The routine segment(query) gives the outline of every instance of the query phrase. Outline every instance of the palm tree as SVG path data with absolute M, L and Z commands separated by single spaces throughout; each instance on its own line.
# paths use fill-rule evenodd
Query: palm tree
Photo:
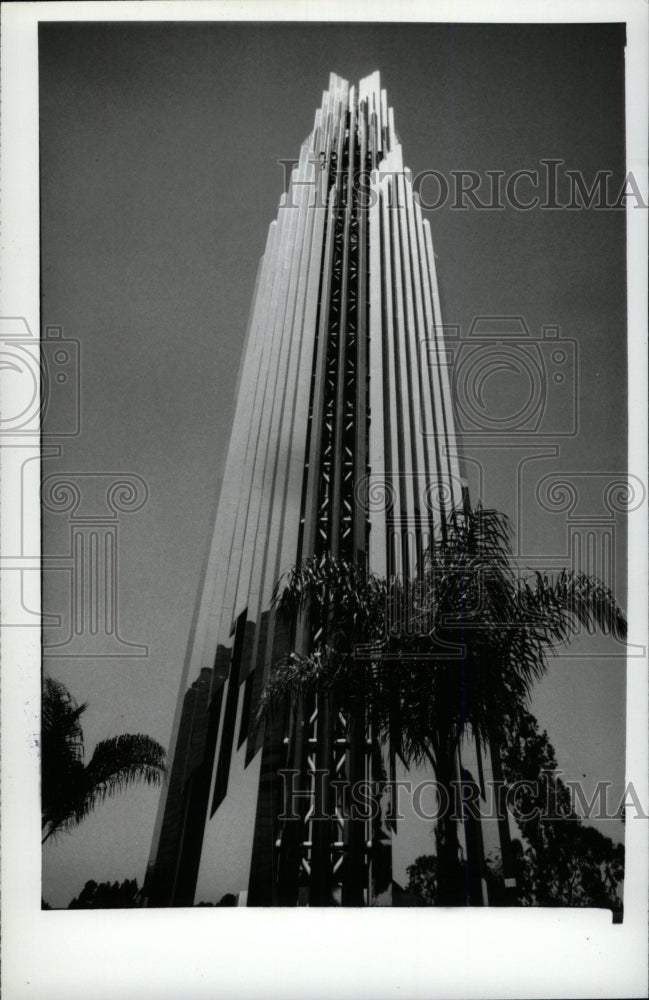
M 598 579 L 579 572 L 520 574 L 512 558 L 510 523 L 504 514 L 480 507 L 456 509 L 447 516 L 444 530 L 429 551 L 423 571 L 413 580 L 381 580 L 359 567 L 328 555 L 307 559 L 279 580 L 275 601 L 280 616 L 290 622 L 302 621 L 313 638 L 308 651 L 295 651 L 277 662 L 261 698 L 260 717 L 275 703 L 311 692 L 330 692 L 344 703 L 368 697 L 375 731 L 385 740 L 389 738 L 407 765 L 429 762 L 439 784 L 448 790 L 450 802 L 460 745 L 466 731 L 479 742 L 497 746 L 526 705 L 534 684 L 546 672 L 548 654 L 567 641 L 580 625 L 626 638 L 626 622 L 610 591 Z M 440 903 L 463 903 L 457 822 L 448 810 L 436 825 Z M 364 658 L 358 659 L 358 645 L 365 643 Z
M 42 761 L 42 844 L 55 834 L 69 830 L 80 823 L 99 803 L 137 781 L 144 781 L 148 784 L 159 784 L 166 774 L 165 749 L 149 736 L 138 734 L 125 734 L 107 739 L 98 743 L 89 762 L 84 764 L 84 739 L 80 719 L 88 705 L 78 705 L 64 685 L 48 676 L 44 681 L 42 709 L 41 755 Z
M 401 754 L 407 762 L 430 762 L 441 785 L 451 791 L 450 782 L 457 777 L 456 760 L 463 734 L 468 731 L 480 743 L 498 748 L 527 705 L 533 685 L 546 673 L 549 653 L 568 641 L 581 625 L 591 632 L 598 628 L 623 640 L 626 636 L 626 622 L 610 591 L 599 580 L 584 573 L 562 570 L 555 574 L 521 574 L 512 559 L 510 523 L 504 514 L 478 506 L 475 510 L 461 508 L 449 514 L 446 529 L 428 555 L 425 572 L 409 586 L 410 624 L 407 635 L 397 638 L 406 655 L 399 672 Z M 440 903 L 450 903 L 462 897 L 457 825 L 449 809 L 442 816 L 436 830 L 440 875 Z

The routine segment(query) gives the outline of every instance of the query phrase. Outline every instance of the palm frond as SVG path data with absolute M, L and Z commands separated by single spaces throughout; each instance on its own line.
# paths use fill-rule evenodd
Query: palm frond
M 535 630 L 544 637 L 547 644 L 557 645 L 569 640 L 581 624 L 591 633 L 598 629 L 622 641 L 626 640 L 627 630 L 626 618 L 609 588 L 599 579 L 584 573 L 562 569 L 557 575 L 536 573 L 533 577 L 521 582 L 518 598 L 519 602 L 518 612 L 531 630 Z
M 566 570 L 555 575 L 536 573 L 523 577 L 512 554 L 510 522 L 504 514 L 478 506 L 474 509 L 460 508 L 447 515 L 446 530 L 433 540 L 422 573 L 413 579 L 381 580 L 350 562 L 324 555 L 307 559 L 283 576 L 275 589 L 274 606 L 287 623 L 303 616 L 310 629 L 310 649 L 292 653 L 276 664 L 262 696 L 259 717 L 280 701 L 295 701 L 306 693 L 335 689 L 339 698 L 348 701 L 361 691 L 372 717 L 373 732 L 382 740 L 389 740 L 407 763 L 451 759 L 465 730 L 484 743 L 502 738 L 526 710 L 535 683 L 545 674 L 549 654 L 573 635 L 578 626 L 604 631 L 624 640 L 627 623 L 610 590 L 596 578 Z M 354 643 L 363 643 L 366 651 L 363 662 L 353 657 Z
M 149 736 L 126 734 L 105 740 L 97 745 L 89 763 L 85 767 L 83 731 L 79 720 L 87 705 L 78 705 L 62 683 L 46 677 L 43 688 L 42 739 L 42 814 L 43 842 L 50 837 L 73 828 L 101 801 L 137 781 L 159 785 L 166 773 L 164 748 Z
M 60 826 L 77 801 L 83 784 L 84 760 L 84 740 L 80 719 L 86 708 L 85 704 L 79 705 L 62 683 L 50 677 L 45 677 L 43 684 L 41 735 L 42 827 L 52 829 Z
M 312 631 L 316 632 L 320 629 L 336 627 L 340 630 L 366 633 L 376 630 L 376 622 L 381 616 L 385 603 L 385 582 L 352 562 L 332 556 L 328 551 L 318 557 L 314 556 L 305 559 L 281 577 L 274 590 L 273 604 L 281 621 L 287 626 L 292 626 L 300 615 L 305 615 Z
M 85 770 L 89 788 L 99 801 L 137 781 L 142 781 L 150 785 L 159 785 L 166 775 L 165 750 L 159 743 L 147 735 L 139 734 L 123 734 L 99 742 Z
M 82 761 L 84 753 L 83 732 L 79 721 L 87 707 L 86 703 L 80 705 L 74 700 L 65 686 L 54 678 L 46 677 L 43 683 L 43 692 L 41 722 L 41 728 L 43 740 L 63 751 L 69 758 Z
M 260 698 L 256 720 L 258 724 L 270 711 L 288 700 L 295 702 L 299 696 L 304 695 L 312 691 L 325 690 L 333 686 L 341 668 L 334 651 L 329 646 L 322 646 L 309 655 L 302 655 L 292 652 L 278 661 L 274 666 Z

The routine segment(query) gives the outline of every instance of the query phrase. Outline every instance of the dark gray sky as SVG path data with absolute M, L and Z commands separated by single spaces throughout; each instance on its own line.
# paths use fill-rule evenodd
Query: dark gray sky
M 566 169 L 581 170 L 589 184 L 600 169 L 613 171 L 616 194 L 624 177 L 624 57 L 622 28 L 614 25 L 527 25 L 75 24 L 40 25 L 42 322 L 63 325 L 65 335 L 81 341 L 82 434 L 64 445 L 60 459 L 45 459 L 43 473 L 131 471 L 147 482 L 151 496 L 143 510 L 120 519 L 119 625 L 123 638 L 150 646 L 147 659 L 57 660 L 45 666 L 90 706 L 85 717 L 88 749 L 106 735 L 143 730 L 168 745 L 180 674 L 228 438 L 235 382 L 258 261 L 285 182 L 279 160 L 297 157 L 332 70 L 353 81 L 379 68 L 412 175 L 434 168 L 450 180 L 451 170 L 538 170 L 541 159 L 561 159 L 559 200 L 567 200 Z M 579 434 L 556 440 L 558 455 L 526 465 L 519 479 L 525 556 L 565 556 L 566 518 L 540 511 L 533 495 L 538 481 L 552 472 L 618 474 L 626 469 L 625 226 L 622 211 L 456 211 L 451 200 L 430 214 L 445 322 L 467 329 L 475 315 L 522 315 L 536 337 L 544 325 L 559 325 L 563 337 L 576 341 L 579 355 Z M 568 777 L 623 782 L 625 685 L 621 652 L 603 639 L 576 642 L 581 658 L 557 658 L 536 693 L 533 709 L 551 737 Z M 44 898 L 65 906 L 88 879 L 142 878 L 152 835 L 158 793 L 135 789 L 101 808 L 76 831 L 48 847 L 44 856 Z M 482 449 L 467 439 L 468 472 L 476 495 L 475 461 L 483 463 L 484 501 L 516 516 L 518 463 L 552 439 L 540 437 L 523 449 Z M 48 607 L 67 618 L 67 578 L 53 572 L 44 579 Z M 65 516 L 47 516 L 44 554 L 65 549 L 68 528 Z M 583 510 L 598 514 L 602 477 L 581 478 Z M 624 604 L 623 524 L 619 524 L 618 595 Z M 555 424 L 567 419 L 568 404 L 557 395 Z

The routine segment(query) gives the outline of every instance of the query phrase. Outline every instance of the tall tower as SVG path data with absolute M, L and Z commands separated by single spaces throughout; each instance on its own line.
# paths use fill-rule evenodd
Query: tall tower
M 440 309 L 431 232 L 415 195 L 378 71 L 354 85 L 333 74 L 269 231 L 259 269 L 237 390 L 236 407 L 215 528 L 183 674 L 173 740 L 173 777 L 160 807 L 146 884 L 150 905 L 187 905 L 239 891 L 249 904 L 324 903 L 328 896 L 352 904 L 390 902 L 391 829 L 348 822 L 342 805 L 331 824 L 310 821 L 319 790 L 307 772 L 325 769 L 340 776 L 363 777 L 394 765 L 394 760 L 378 762 L 365 719 L 352 720 L 315 702 L 299 720 L 254 726 L 256 704 L 273 662 L 290 648 L 271 607 L 273 590 L 282 573 L 305 557 L 326 552 L 358 562 L 377 574 L 414 573 L 447 508 L 462 503 L 451 398 L 443 351 Z M 279 821 L 285 784 L 280 768 L 296 769 L 303 807 L 300 822 Z M 305 651 L 310 638 L 300 633 L 291 640 Z

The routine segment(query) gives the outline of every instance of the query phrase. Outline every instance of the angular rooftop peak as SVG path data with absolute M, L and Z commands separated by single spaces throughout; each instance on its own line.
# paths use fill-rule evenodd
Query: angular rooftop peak
M 352 114 L 352 121 L 358 121 L 360 115 L 365 123 L 371 156 L 375 165 L 400 143 L 395 130 L 393 113 L 387 102 L 387 92 L 381 85 L 381 72 L 377 69 L 360 80 L 357 86 L 334 72 L 330 72 L 328 88 L 323 92 L 321 108 L 316 111 L 313 131 L 307 141 L 318 156 L 328 156 L 337 140 L 337 133 L 344 114 Z

